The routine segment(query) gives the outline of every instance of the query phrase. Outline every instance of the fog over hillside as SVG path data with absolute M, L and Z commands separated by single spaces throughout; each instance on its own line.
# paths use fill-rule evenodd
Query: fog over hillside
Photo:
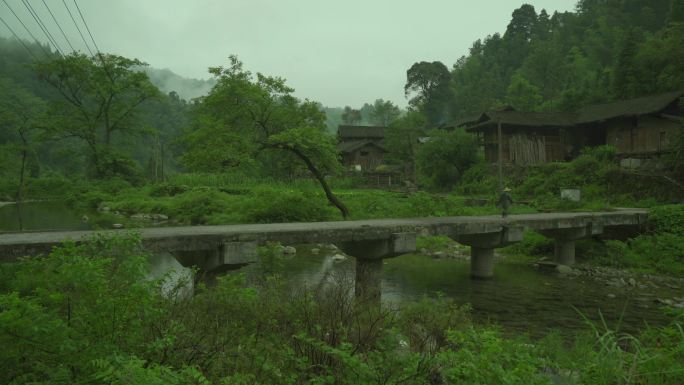
M 167 93 L 173 91 L 177 92 L 182 99 L 189 100 L 206 95 L 215 83 L 214 79 L 201 79 L 187 78 L 177 74 L 168 69 L 159 69 L 147 67 L 145 70 L 153 84 L 160 88 L 163 92 Z

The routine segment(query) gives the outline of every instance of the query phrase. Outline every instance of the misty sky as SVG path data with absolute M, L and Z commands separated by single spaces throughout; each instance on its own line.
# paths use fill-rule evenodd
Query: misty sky
M 359 106 L 379 98 L 388 99 L 402 106 L 406 105 L 403 89 L 406 71 L 414 62 L 440 60 L 450 68 L 459 57 L 467 53 L 472 42 L 494 32 L 503 32 L 510 19 L 512 11 L 524 2 L 532 4 L 538 11 L 544 8 L 549 12 L 574 10 L 575 0 L 249 0 L 77 0 L 101 51 L 142 59 L 157 68 L 168 68 L 185 77 L 208 78 L 207 67 L 226 64 L 229 54 L 237 54 L 248 70 L 284 77 L 300 97 L 319 101 L 328 106 Z M 76 49 L 86 50 L 61 0 L 45 0 Z M 28 0 L 61 46 L 68 47 L 41 0 Z M 46 40 L 20 0 L 5 0 L 39 40 Z M 0 14 L 21 37 L 29 37 L 5 5 L 0 2 Z M 0 23 L 0 36 L 11 36 L 6 27 Z M 67 0 L 75 17 L 79 18 L 73 0 Z

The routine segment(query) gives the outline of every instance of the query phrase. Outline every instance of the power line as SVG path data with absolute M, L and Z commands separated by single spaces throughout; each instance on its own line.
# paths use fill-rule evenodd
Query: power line
M 29 53 L 34 59 L 38 59 L 37 58 L 34 54 L 23 41 L 18 36 L 10 26 L 6 23 L 4 19 L 0 16 L 0 20 L 8 29 L 12 34 L 19 42 Z
M 51 16 L 53 20 L 59 29 L 67 43 L 70 47 L 73 53 L 74 52 L 76 51 L 59 23 L 50 9 L 45 0 L 41 0 Z
M 62 0 L 62 1 L 70 16 L 78 32 L 86 46 L 86 47 L 92 57 L 94 55 L 82 33 L 81 30 L 76 22 L 75 18 L 74 18 L 72 13 L 67 5 L 65 0 Z
M 31 32 L 23 22 L 5 0 L 2 0 L 3 2 L 11 12 L 24 28 L 27 32 L 41 49 L 46 56 L 50 56 L 50 55 L 46 49 L 40 43 Z
M 74 3 L 82 20 L 91 39 L 98 53 L 100 53 L 99 47 L 97 45 L 90 30 L 82 13 L 76 1 L 77 0 L 73 0 Z
M 63 56 L 61 49 L 54 38 L 50 32 L 44 24 L 35 10 L 30 4 L 27 0 L 22 0 L 22 2 L 31 15 L 45 35 L 50 43 L 54 46 L 58 53 Z

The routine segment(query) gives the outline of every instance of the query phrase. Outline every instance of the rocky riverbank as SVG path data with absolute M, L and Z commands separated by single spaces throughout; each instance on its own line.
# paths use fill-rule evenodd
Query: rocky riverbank
M 571 279 L 575 277 L 587 277 L 603 283 L 606 287 L 605 296 L 609 299 L 613 299 L 627 295 L 637 301 L 638 306 L 645 308 L 653 306 L 667 306 L 684 310 L 684 293 L 682 289 L 684 285 L 684 278 L 660 275 L 646 274 L 621 269 L 583 264 L 579 264 L 572 267 L 556 264 L 545 259 L 532 263 L 533 267 L 540 269 L 555 269 L 558 273 Z

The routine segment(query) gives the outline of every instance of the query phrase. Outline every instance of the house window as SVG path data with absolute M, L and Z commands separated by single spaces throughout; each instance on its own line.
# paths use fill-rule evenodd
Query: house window
M 367 156 L 369 154 L 368 151 L 360 151 L 360 155 L 363 156 Z

